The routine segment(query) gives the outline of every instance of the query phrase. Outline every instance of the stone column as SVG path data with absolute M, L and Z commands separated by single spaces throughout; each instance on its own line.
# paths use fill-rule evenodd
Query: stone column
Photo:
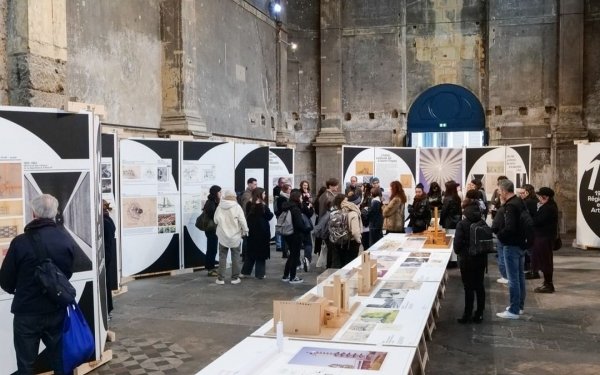
M 195 68 L 194 53 L 190 46 L 189 39 L 194 37 L 194 31 L 196 11 L 194 1 L 186 0 L 162 0 L 160 5 L 161 27 L 161 39 L 163 46 L 162 78 L 163 110 L 159 134 L 163 135 L 176 134 L 192 135 L 202 138 L 210 138 L 206 125 L 199 112 L 193 105 L 193 100 L 195 89 Z
M 277 79 L 276 88 L 277 86 L 276 101 L 276 142 L 277 146 L 290 146 L 294 141 L 286 120 L 288 110 L 287 89 L 287 79 L 288 41 L 288 34 L 281 21 L 277 21 L 276 26 L 276 39 Z
M 8 2 L 7 39 L 6 45 L 7 51 L 8 79 L 8 101 L 10 105 L 47 107 L 54 108 L 59 108 L 65 104 L 66 100 L 65 91 L 67 52 L 66 13 L 66 0 L 22 0 Z
M 342 168 L 341 161 L 341 146 L 347 142 L 342 130 L 342 53 L 341 49 L 342 23 L 341 14 L 342 0 L 321 0 L 320 5 L 320 16 L 321 70 L 321 116 L 319 133 L 313 144 L 316 149 L 316 173 L 317 185 L 321 186 L 329 177 L 340 177 Z

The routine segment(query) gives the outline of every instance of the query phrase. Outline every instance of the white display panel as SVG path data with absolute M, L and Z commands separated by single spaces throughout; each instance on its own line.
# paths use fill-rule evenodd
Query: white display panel
M 576 242 L 578 245 L 590 247 L 600 247 L 600 180 L 599 176 L 600 164 L 600 143 L 577 144 L 577 217 Z
M 228 190 L 234 191 L 234 143 L 184 141 L 182 147 L 182 175 L 181 186 L 184 233 L 183 248 L 185 268 L 203 266 L 206 252 L 206 234 L 195 227 L 196 218 L 200 215 L 208 196 L 210 187 L 214 185 L 220 186 L 223 192 Z
M 410 373 L 410 366 L 415 354 L 415 348 L 397 347 L 378 347 L 362 345 L 293 340 L 284 340 L 281 352 L 277 347 L 275 339 L 248 337 L 196 374 L 201 375 L 213 375 L 217 374 L 228 375 L 278 375 L 282 374 L 293 375 L 308 375 L 317 374 L 330 375 L 391 373 L 401 375 Z
M 121 202 L 121 221 L 123 276 L 168 271 L 180 268 L 180 243 L 181 211 L 179 185 L 179 141 L 126 139 L 120 141 L 120 180 Z
M 368 147 L 342 146 L 342 163 L 343 167 L 342 174 L 342 186 L 340 186 L 340 191 L 343 192 L 349 183 L 352 176 L 356 176 L 359 183 L 368 183 L 375 173 L 375 148 Z
M 292 184 L 292 186 L 297 186 L 294 180 L 294 161 L 295 154 L 293 149 L 272 147 L 273 148 L 269 148 L 269 178 L 267 186 L 257 185 L 265 188 L 268 198 L 269 207 L 274 213 L 274 203 L 273 190 L 275 186 L 277 186 L 280 178 L 288 178 Z M 275 235 L 276 218 L 274 216 L 270 223 L 271 236 Z
M 56 218 L 57 225 L 70 236 L 75 244 L 75 249 L 72 282 L 78 291 L 77 298 L 87 320 L 94 332 L 96 359 L 100 358 L 106 337 L 103 313 L 106 301 L 100 298 L 98 277 L 103 271 L 103 254 L 97 251 L 101 226 L 100 221 L 99 182 L 99 122 L 89 113 L 75 114 L 40 108 L 0 107 L 0 131 L 3 135 L 0 139 L 0 177 L 5 181 L 0 181 L 0 226 L 17 227 L 17 234 L 21 234 L 24 226 L 33 219 L 29 203 L 33 198 L 42 194 L 51 194 L 59 200 L 59 213 Z M 12 337 L 12 315 L 9 310 L 13 295 L 1 294 L 0 299 L 0 327 L 2 338 Z M 3 370 L 9 368 L 16 370 L 16 363 L 12 340 L 4 339 L 0 345 L 0 361 Z M 48 363 L 40 363 L 41 368 L 49 369 Z M 7 230 L 7 237 L 15 234 Z M 8 220 L 12 223 L 2 223 Z

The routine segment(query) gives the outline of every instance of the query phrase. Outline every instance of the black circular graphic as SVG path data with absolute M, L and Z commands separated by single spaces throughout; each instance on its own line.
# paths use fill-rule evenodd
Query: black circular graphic
M 585 220 L 588 225 L 596 235 L 600 237 L 600 154 L 598 154 L 585 168 L 580 184 L 579 191 L 579 200 L 582 213 Z M 591 181 L 593 177 L 595 181 Z

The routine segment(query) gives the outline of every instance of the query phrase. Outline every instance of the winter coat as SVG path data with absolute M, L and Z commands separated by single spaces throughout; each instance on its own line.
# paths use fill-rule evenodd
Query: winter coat
M 523 200 L 523 201 L 533 219 L 536 215 L 538 210 L 538 206 L 539 200 L 535 197 L 528 197 Z
M 247 211 L 248 203 L 251 201 L 252 197 L 252 192 L 249 188 L 245 188 L 247 189 L 241 194 L 239 201 L 240 206 L 243 208 L 244 212 L 247 216 L 248 213 Z
M 104 231 L 104 244 L 105 256 L 106 272 L 107 284 L 110 290 L 116 290 L 118 286 L 117 253 L 116 252 L 116 240 L 115 235 L 116 231 L 116 227 L 113 221 L 108 214 L 103 214 Z
M 249 234 L 247 242 L 248 248 L 247 247 L 248 255 L 252 258 L 262 260 L 270 258 L 270 241 L 271 237 L 269 221 L 273 218 L 274 215 L 266 204 L 262 203 L 257 204 L 253 204 L 249 202 L 247 206 L 247 210 L 248 214 L 246 218 L 249 230 Z
M 207 217 L 214 220 L 214 216 L 217 208 L 219 204 L 216 200 L 216 197 L 210 194 L 209 194 L 207 200 L 204 205 L 203 210 L 202 212 L 206 214 Z M 215 231 L 208 231 L 206 232 L 211 232 L 216 233 L 216 229 Z
M 383 209 L 384 223 L 384 227 L 387 231 L 396 232 L 404 232 L 405 212 L 405 203 L 401 202 L 400 198 L 396 195 Z
M 431 218 L 431 211 L 429 206 L 427 197 L 424 197 L 418 200 L 415 196 L 412 207 L 409 207 L 410 220 L 409 221 L 409 227 L 412 227 L 413 232 L 417 233 L 425 231 L 429 225 Z
M 525 235 L 521 230 L 519 226 L 520 222 L 520 215 L 522 210 L 526 208 L 521 199 L 515 195 L 506 201 L 503 206 L 504 208 L 503 214 L 498 223 L 499 225 L 497 235 L 498 240 L 504 245 L 525 247 Z M 495 215 L 499 217 L 499 212 Z
M 288 236 L 298 237 L 296 239 L 301 239 L 304 233 L 305 228 L 304 227 L 304 222 L 302 216 L 303 214 L 301 208 L 301 204 L 290 200 L 289 200 L 282 204 L 282 209 L 281 213 L 288 211 L 292 214 L 292 224 L 294 229 L 294 233 Z
M 457 224 L 461 218 L 461 210 L 460 203 L 450 196 L 446 196 L 443 200 L 443 203 L 439 221 L 443 228 L 448 229 L 455 229 Z
M 353 240 L 358 243 L 361 243 L 362 233 L 362 223 L 360 211 L 357 205 L 353 203 L 346 201 L 341 202 L 341 209 L 347 212 L 347 219 L 350 235 Z
M 280 193 L 275 202 L 275 212 L 274 212 L 276 217 L 279 217 L 282 212 L 282 207 L 285 203 L 289 201 L 289 195 L 288 193 L 280 192 Z
M 533 216 L 535 237 L 537 238 L 541 237 L 553 240 L 557 238 L 558 228 L 558 208 L 556 203 L 553 199 L 549 199 L 545 204 L 539 206 L 537 213 Z
M 428 203 L 431 208 L 432 212 L 434 207 L 436 207 L 440 208 L 442 205 L 443 199 L 441 191 L 440 192 L 434 193 L 429 193 L 427 197 Z
M 314 232 L 316 238 L 327 239 L 329 238 L 329 228 L 330 212 L 332 211 L 326 211 L 320 215 L 318 219 L 316 224 L 315 224 L 313 232 Z
M 454 251 L 457 255 L 464 256 L 468 256 L 468 252 L 470 243 L 470 228 L 471 224 L 476 223 L 482 220 L 480 208 L 477 202 L 475 201 L 466 206 L 463 211 L 464 218 L 457 224 L 453 244 Z
M 383 228 L 384 219 L 383 215 L 382 204 L 380 197 L 376 197 L 371 199 L 371 203 L 368 212 L 367 216 L 368 216 L 369 229 L 380 230 L 384 229 Z
M 318 202 L 318 206 L 320 211 L 322 211 L 326 210 L 327 204 L 329 202 L 333 202 L 335 195 L 334 193 L 328 190 L 327 190 L 319 197 Z
M 13 239 L 0 269 L 0 287 L 8 293 L 14 295 L 11 307 L 12 314 L 46 314 L 58 311 L 61 307 L 54 303 L 44 294 L 40 285 L 34 278 L 35 271 L 40 262 L 37 257 L 35 248 L 28 233 L 38 233 L 41 240 L 40 246 L 45 246 L 48 257 L 52 259 L 54 264 L 62 271 L 68 279 L 72 276 L 73 263 L 75 250 L 75 244 L 69 235 L 51 219 L 34 219 L 25 228 L 25 233 L 18 236 Z
M 214 220 L 217 225 L 216 233 L 218 237 L 218 242 L 225 247 L 230 248 L 238 247 L 241 243 L 242 237 L 248 235 L 248 228 L 243 209 L 239 205 L 234 197 L 227 197 L 222 199 L 214 214 Z

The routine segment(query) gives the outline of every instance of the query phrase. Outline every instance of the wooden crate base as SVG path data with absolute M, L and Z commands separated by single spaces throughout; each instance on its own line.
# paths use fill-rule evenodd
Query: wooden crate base
M 92 371 L 108 362 L 113 359 L 113 355 L 112 350 L 105 350 L 102 354 L 100 359 L 96 361 L 92 361 L 87 363 L 82 364 L 73 371 L 73 375 L 81 375 L 86 374 Z

